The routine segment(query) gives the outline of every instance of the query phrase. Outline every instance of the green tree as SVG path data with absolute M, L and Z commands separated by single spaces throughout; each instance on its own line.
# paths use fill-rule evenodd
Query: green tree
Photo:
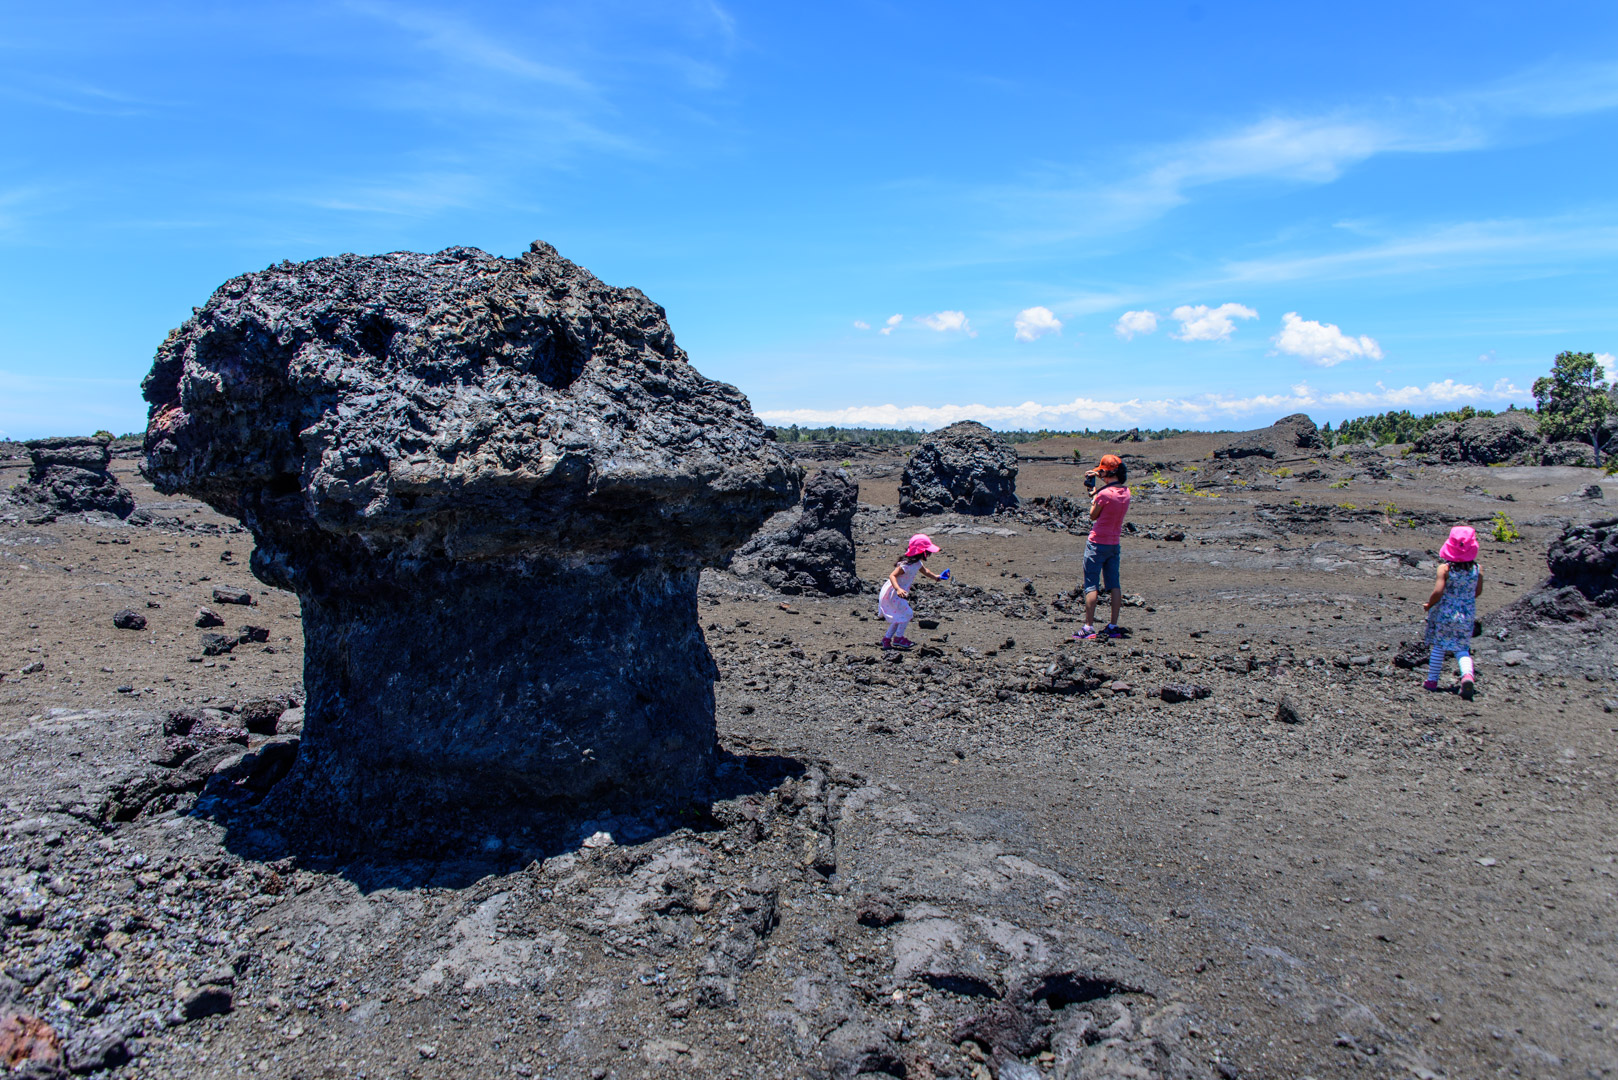
M 1618 410 L 1601 366 L 1592 352 L 1564 352 L 1556 355 L 1551 375 L 1534 380 L 1532 391 L 1537 403 L 1540 433 L 1548 441 L 1586 440 L 1591 443 L 1598 464 L 1602 459 L 1606 426 Z

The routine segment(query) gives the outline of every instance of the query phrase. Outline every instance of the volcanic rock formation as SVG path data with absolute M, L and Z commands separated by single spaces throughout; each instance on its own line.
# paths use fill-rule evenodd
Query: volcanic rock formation
M 1487 465 L 1510 462 L 1537 463 L 1542 444 L 1536 416 L 1529 411 L 1511 410 L 1491 417 L 1476 417 L 1460 422 L 1448 421 L 1440 423 L 1418 437 L 1413 445 L 1413 452 L 1429 456 L 1439 462 L 1462 462 Z
M 903 470 L 899 487 L 900 513 L 915 515 L 952 512 L 979 515 L 993 514 L 997 509 L 1018 507 L 1015 485 L 1018 470 L 1016 450 L 989 428 L 979 423 L 964 420 L 934 432 L 919 443 Z
M 185 491 L 242 520 L 257 538 L 251 569 L 261 581 L 299 593 L 304 621 L 306 714 L 299 762 L 277 799 L 302 799 L 355 842 L 407 842 L 423 819 L 460 809 L 556 805 L 629 793 L 640 801 L 691 791 L 714 762 L 713 665 L 694 611 L 700 569 L 718 565 L 771 514 L 796 501 L 802 470 L 770 440 L 739 390 L 701 377 L 675 342 L 662 309 L 637 290 L 611 288 L 538 241 L 519 259 L 502 259 L 471 248 L 285 263 L 229 281 L 161 346 L 143 388 L 150 407 L 144 470 L 161 492 Z
M 1324 443 L 1314 422 L 1306 414 L 1298 413 L 1282 418 L 1270 427 L 1247 433 L 1214 451 L 1215 459 L 1237 459 L 1253 456 L 1261 456 L 1272 459 L 1279 456 L 1290 457 L 1324 448 Z
M 17 502 L 34 507 L 43 514 L 68 513 L 92 511 L 110 513 L 125 519 L 135 509 L 134 497 L 107 471 L 111 458 L 108 439 L 92 437 L 58 437 L 29 440 L 26 444 L 32 464 L 28 482 L 13 489 L 12 498 Z
M 859 488 L 844 469 L 821 469 L 806 481 L 801 507 L 775 515 L 734 557 L 730 569 L 741 576 L 754 578 L 785 594 L 797 594 L 809 589 L 827 595 L 842 595 L 861 592 L 863 584 L 855 572 L 855 549 L 852 537 L 852 519 L 857 508 Z

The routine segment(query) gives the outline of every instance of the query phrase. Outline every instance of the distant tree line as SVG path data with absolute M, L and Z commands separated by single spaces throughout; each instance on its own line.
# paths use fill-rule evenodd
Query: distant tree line
M 1495 415 L 1493 411 L 1465 406 L 1459 410 L 1435 412 L 1417 415 L 1407 410 L 1397 410 L 1343 421 L 1334 432 L 1329 421 L 1321 429 L 1321 436 L 1328 446 L 1352 443 L 1373 442 L 1378 445 L 1410 443 L 1441 422 L 1451 421 L 1459 422 L 1476 417 L 1485 417 Z
M 777 441 L 786 443 L 809 442 L 845 442 L 875 445 L 915 445 L 927 433 L 912 428 L 896 429 L 858 427 L 801 427 L 796 424 L 775 428 Z M 1110 440 L 1130 430 L 1136 430 L 1144 439 L 1162 439 L 1177 435 L 1192 433 L 1192 429 L 1169 428 L 1153 429 L 1107 429 L 1055 430 L 1043 429 L 1004 431 L 997 433 L 1009 443 L 1020 444 L 1058 437 L 1072 437 Z

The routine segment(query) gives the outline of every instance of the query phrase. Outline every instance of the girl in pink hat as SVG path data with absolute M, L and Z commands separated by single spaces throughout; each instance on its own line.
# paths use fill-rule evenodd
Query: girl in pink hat
M 888 624 L 887 632 L 881 642 L 881 648 L 909 649 L 915 645 L 904 634 L 914 614 L 908 600 L 911 589 L 918 575 L 941 581 L 946 579 L 928 569 L 923 565 L 928 556 L 941 550 L 926 534 L 916 534 L 910 538 L 905 554 L 897 562 L 884 584 L 879 597 L 878 611 Z
M 1423 606 L 1427 612 L 1426 641 L 1431 648 L 1428 673 L 1424 688 L 1429 691 L 1437 690 L 1446 651 L 1455 654 L 1461 676 L 1460 695 L 1470 702 L 1475 690 L 1473 661 L 1470 655 L 1470 646 L 1476 615 L 1476 599 L 1483 587 L 1482 575 L 1476 564 L 1479 548 L 1475 530 L 1469 526 L 1455 526 L 1439 553 L 1440 558 L 1434 590 Z

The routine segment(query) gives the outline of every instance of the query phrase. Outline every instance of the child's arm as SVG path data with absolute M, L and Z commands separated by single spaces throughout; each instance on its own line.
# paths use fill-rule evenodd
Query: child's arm
M 921 575 L 936 581 L 940 581 L 944 580 L 940 575 L 923 566 L 920 570 Z
M 908 591 L 901 587 L 898 580 L 898 576 L 900 571 L 900 566 L 895 565 L 888 578 L 889 583 L 892 585 L 899 597 L 906 599 L 908 598 Z
M 1478 576 L 1474 597 L 1479 596 L 1483 590 L 1483 575 L 1480 569 Z
M 1433 590 L 1427 601 L 1423 605 L 1424 611 L 1429 610 L 1440 601 L 1444 592 L 1449 567 L 1448 563 L 1440 563 L 1438 567 L 1436 582 Z

